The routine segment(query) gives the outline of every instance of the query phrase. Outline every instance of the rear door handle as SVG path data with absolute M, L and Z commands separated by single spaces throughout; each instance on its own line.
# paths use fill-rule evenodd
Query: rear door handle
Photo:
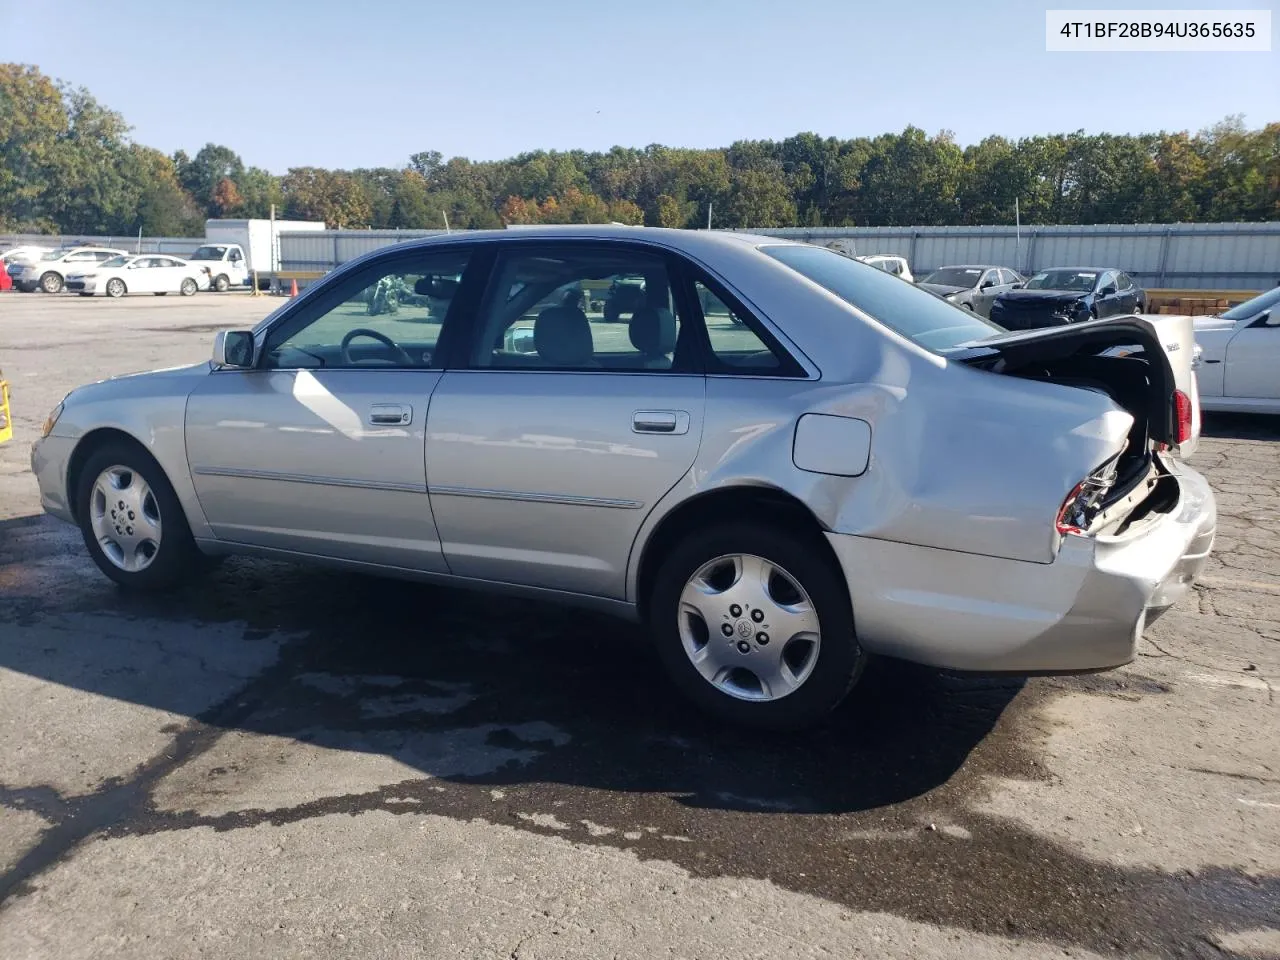
M 409 425 L 412 420 L 412 407 L 404 404 L 384 403 L 371 405 L 369 416 L 369 423 L 375 425 Z
M 663 433 L 680 435 L 688 432 L 690 419 L 688 413 L 684 411 L 666 410 L 643 410 L 634 412 L 632 426 L 633 432 L 642 433 Z

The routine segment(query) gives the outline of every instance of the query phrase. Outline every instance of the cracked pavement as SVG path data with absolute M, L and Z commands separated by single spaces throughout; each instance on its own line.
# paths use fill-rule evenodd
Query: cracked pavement
M 0 955 L 8 960 L 51 957 L 940 957 L 1280 957 L 1280 543 L 1280 421 L 1211 416 L 1196 461 L 1219 493 L 1219 542 L 1198 592 L 1150 627 L 1135 663 L 1111 673 L 1071 678 L 973 678 L 877 662 L 830 726 L 795 738 L 741 733 L 705 721 L 674 695 L 634 627 L 577 611 L 263 561 L 230 560 L 202 583 L 165 597 L 122 596 L 93 568 L 74 529 L 41 515 L 26 457 L 42 418 L 69 387 L 101 376 L 203 359 L 216 328 L 247 325 L 281 301 L 240 296 L 110 301 L 4 295 L 0 320 L 0 365 L 11 382 L 18 438 L 0 451 Z

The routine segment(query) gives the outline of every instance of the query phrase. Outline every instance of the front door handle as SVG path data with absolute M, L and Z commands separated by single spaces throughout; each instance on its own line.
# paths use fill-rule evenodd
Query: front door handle
M 632 426 L 633 432 L 642 433 L 661 433 L 678 435 L 687 433 L 689 428 L 689 415 L 686 411 L 666 410 L 643 410 L 634 412 Z
M 412 407 L 404 404 L 384 403 L 371 405 L 369 416 L 369 422 L 373 425 L 409 425 L 412 420 Z

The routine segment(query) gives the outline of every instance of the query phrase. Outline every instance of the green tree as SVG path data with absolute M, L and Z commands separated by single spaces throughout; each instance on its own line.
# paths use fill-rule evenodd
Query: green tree
M 368 225 L 371 217 L 371 205 L 367 195 L 359 182 L 350 176 L 313 167 L 291 168 L 282 183 L 287 213 L 290 218 L 324 221 L 331 228 L 360 228 Z
M 238 154 L 228 147 L 207 142 L 192 159 L 186 160 L 184 155 L 175 155 L 178 177 L 181 184 L 206 211 L 209 217 L 221 217 L 215 195 L 219 185 L 225 179 L 238 186 L 244 175 L 244 166 Z

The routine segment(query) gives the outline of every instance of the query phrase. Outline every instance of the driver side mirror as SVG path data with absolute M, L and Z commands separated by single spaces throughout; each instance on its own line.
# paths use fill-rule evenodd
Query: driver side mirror
M 989 280 L 984 280 L 980 285 L 979 289 L 984 290 L 992 287 L 996 285 L 995 281 Z
M 1099 295 L 1104 297 L 1114 295 L 1117 291 L 1117 287 L 1109 285 L 1102 288 Z
M 220 331 L 214 337 L 212 361 L 215 367 L 252 368 L 254 359 L 254 341 L 252 333 L 248 331 Z

